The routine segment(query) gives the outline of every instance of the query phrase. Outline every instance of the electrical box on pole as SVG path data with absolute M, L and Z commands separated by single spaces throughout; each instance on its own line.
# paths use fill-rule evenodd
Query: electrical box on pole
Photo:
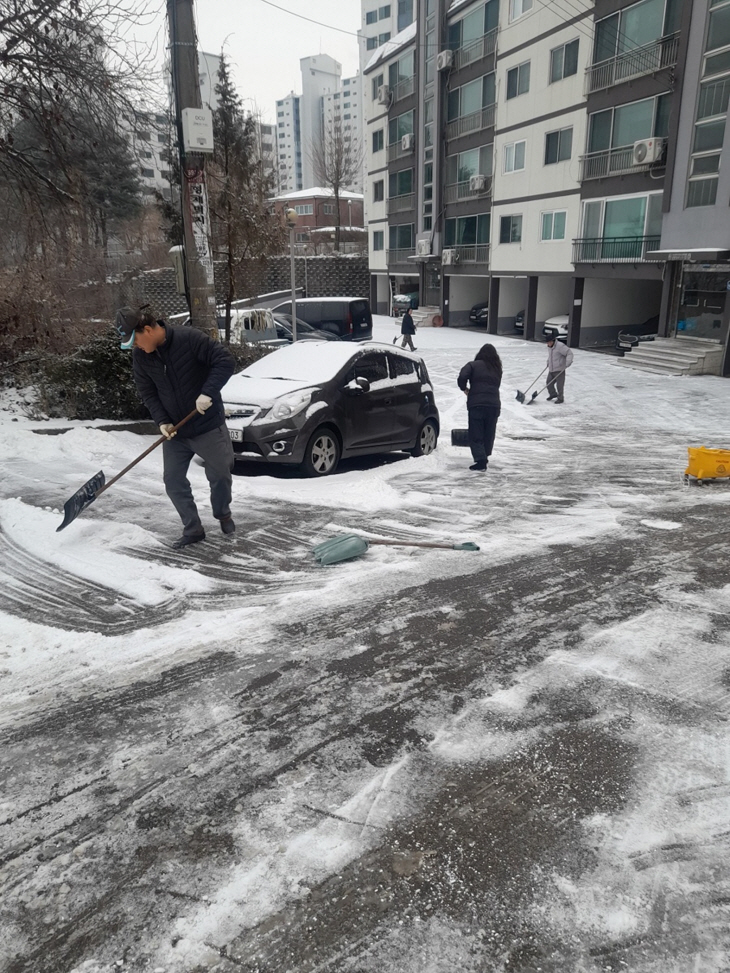
M 170 50 L 177 136 L 180 158 L 185 277 L 191 324 L 211 334 L 216 331 L 216 302 L 210 242 L 210 225 L 204 154 L 212 151 L 212 125 L 209 121 L 210 110 L 202 108 L 200 92 L 197 44 L 192 0 L 167 0 L 167 11 L 170 40 Z

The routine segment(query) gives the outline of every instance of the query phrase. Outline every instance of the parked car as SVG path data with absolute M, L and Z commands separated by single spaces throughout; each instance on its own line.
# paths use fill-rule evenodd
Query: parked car
M 247 308 L 245 309 L 232 309 L 230 320 L 230 340 L 231 344 L 252 343 L 264 344 L 271 347 L 276 347 L 284 343 L 282 339 L 278 334 L 275 321 L 271 311 L 267 308 Z M 221 334 L 223 334 L 225 323 L 225 315 L 219 313 L 217 317 L 217 325 Z
M 372 315 L 368 299 L 363 298 L 343 297 L 324 297 L 320 298 L 306 298 L 296 301 L 296 316 L 317 329 L 327 331 L 344 340 L 368 340 L 372 338 Z M 292 309 L 291 300 L 278 305 L 272 309 L 274 314 L 287 314 L 291 317 Z
M 413 293 L 399 294 L 394 295 L 392 301 L 392 316 L 397 317 L 401 316 L 406 309 L 417 309 L 419 305 L 419 296 L 418 292 L 411 292 Z
M 515 317 L 514 328 L 516 332 L 523 333 L 524 331 L 524 326 L 525 310 L 520 310 Z
M 306 322 L 297 317 L 297 340 L 339 340 L 337 335 L 327 331 L 316 329 Z M 289 342 L 293 341 L 292 328 L 292 320 L 291 315 L 285 315 L 273 314 L 278 337 Z
M 488 300 L 474 304 L 471 308 L 469 314 L 469 322 L 472 324 L 486 324 L 488 320 Z
M 652 341 L 658 336 L 659 322 L 659 315 L 654 315 L 641 324 L 628 327 L 619 333 L 616 340 L 616 349 L 625 353 L 630 350 L 641 342 Z
M 560 314 L 547 319 L 544 323 L 542 331 L 544 337 L 552 335 L 561 341 L 567 341 L 568 334 L 569 318 L 569 314 Z
M 227 421 L 236 460 L 299 465 L 307 476 L 323 476 L 334 472 L 341 458 L 400 450 L 410 451 L 413 456 L 427 455 L 436 448 L 441 423 L 425 364 L 420 357 L 388 345 L 372 343 L 364 346 L 341 342 L 304 341 L 278 349 L 232 377 L 221 390 Z

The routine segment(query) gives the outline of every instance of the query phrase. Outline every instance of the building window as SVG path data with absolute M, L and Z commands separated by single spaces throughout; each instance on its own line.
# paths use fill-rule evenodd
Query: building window
M 377 10 L 373 10 L 366 13 L 366 26 L 377 22 Z
M 384 251 L 384 231 L 373 231 L 373 251 Z
M 412 23 L 413 19 L 413 0 L 398 0 L 398 17 L 397 30 L 399 32 Z
M 404 135 L 413 134 L 414 130 L 414 111 L 410 111 L 402 114 L 393 119 L 390 119 L 388 123 L 388 144 L 391 145 L 395 143 L 400 142 Z
M 661 234 L 662 216 L 662 192 L 647 196 L 623 197 L 588 201 L 583 204 L 582 237 L 590 241 L 596 241 L 599 247 L 607 241 L 620 241 L 621 255 L 625 257 L 635 256 L 639 258 L 643 252 L 642 239 L 646 237 L 656 238 L 657 244 Z M 605 248 L 595 256 L 606 255 Z
M 547 165 L 571 159 L 572 150 L 572 139 L 573 129 L 572 127 L 547 133 L 545 137 L 545 151 L 544 164 Z
M 576 75 L 577 73 L 579 41 L 576 39 L 551 51 L 550 70 L 550 83 L 554 83 L 566 77 Z
M 276 113 L 278 118 L 283 118 L 284 116 L 284 111 L 280 111 Z
M 155 173 L 154 174 L 154 169 L 151 169 L 142 167 L 140 171 L 142 176 L 148 178 L 153 178 Z
M 350 102 L 344 102 L 343 104 L 343 108 L 345 109 L 350 108 Z
M 394 250 L 412 250 L 415 246 L 415 230 L 413 224 L 404 224 L 389 227 L 389 249 Z
M 445 220 L 445 247 L 488 245 L 490 234 L 490 213 L 480 215 Z
M 378 36 L 378 44 L 381 45 L 385 44 L 389 40 L 391 36 L 390 32 L 386 32 Z
M 522 235 L 522 215 L 512 215 L 510 216 L 504 216 L 500 218 L 500 243 L 521 243 Z
M 411 52 L 402 57 L 397 61 L 389 65 L 389 87 L 394 88 L 401 82 L 409 80 L 413 77 L 415 68 L 414 65 L 414 54 Z
M 528 92 L 530 85 L 530 62 L 528 61 L 512 69 L 507 72 L 507 89 L 506 98 L 511 99 Z
M 510 0 L 510 14 L 509 19 L 512 21 L 522 16 L 533 8 L 533 0 Z
M 379 151 L 383 149 L 384 145 L 384 132 L 382 128 L 378 130 L 373 132 L 372 135 L 372 150 L 374 153 Z
M 597 22 L 595 29 L 594 52 L 594 63 L 605 61 L 639 48 L 650 45 L 662 37 L 671 35 L 678 30 L 682 4 L 672 0 L 645 0 L 641 1 Z
M 384 75 L 381 73 L 372 79 L 372 100 L 377 100 L 378 90 L 383 84 L 384 80 Z
M 479 40 L 486 34 L 497 28 L 499 12 L 498 0 L 489 0 L 486 4 L 479 7 L 459 20 L 449 25 L 448 30 L 448 45 L 450 49 L 455 50 L 466 47 Z
M 668 94 L 655 97 L 594 113 L 589 116 L 588 141 L 588 153 L 616 148 L 632 146 L 636 141 L 653 137 L 666 137 L 668 133 L 668 125 L 670 104 Z
M 567 211 L 562 210 L 542 213 L 541 228 L 541 241 L 545 242 L 550 241 L 561 241 L 565 240 L 565 234 Z
M 447 120 L 451 121 L 477 112 L 494 104 L 496 99 L 495 82 L 495 74 L 491 73 L 448 92 L 447 111 Z
M 336 211 L 335 205 L 330 203 L 324 203 L 323 206 L 323 211 L 325 215 L 335 215 Z
M 343 116 L 343 120 L 347 120 L 351 119 L 351 114 L 349 113 L 344 113 Z
M 455 155 L 447 156 L 446 163 L 446 185 L 451 185 L 463 183 L 468 183 L 471 176 L 480 174 L 490 176 L 493 172 L 493 145 L 489 144 L 478 148 L 467 150 Z
M 385 19 L 390 17 L 391 13 L 391 9 L 390 5 L 386 5 L 380 7 L 378 11 L 378 19 L 380 20 Z
M 378 37 L 369 37 L 366 41 L 366 50 L 372 50 L 378 48 Z
M 525 148 L 526 142 L 523 140 L 517 142 L 505 144 L 504 149 L 504 162 L 503 169 L 504 173 L 509 173 L 524 170 L 525 166 Z
M 389 198 L 393 198 L 413 194 L 414 169 L 406 169 L 389 174 Z
M 384 200 L 384 180 L 378 180 L 373 183 L 373 202 L 379 202 Z
M 294 208 L 297 215 L 313 215 L 313 204 L 297 204 Z

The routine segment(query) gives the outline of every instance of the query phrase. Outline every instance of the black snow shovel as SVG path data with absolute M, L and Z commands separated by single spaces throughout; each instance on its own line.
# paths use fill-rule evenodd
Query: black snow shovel
M 117 481 L 151 452 L 165 441 L 166 437 L 161 436 L 139 456 L 107 483 L 104 472 L 100 471 L 90 479 L 64 503 L 64 519 L 62 523 L 56 530 L 57 532 L 62 530 L 78 517 L 81 512 Z M 177 432 L 181 427 L 197 414 L 197 410 L 194 410 L 173 427 L 173 432 Z
M 525 404 L 529 405 L 532 404 L 541 393 L 547 389 L 548 385 L 547 384 L 539 390 L 532 393 L 530 400 Z M 566 369 L 561 369 L 559 372 L 555 373 L 555 379 L 559 375 L 563 373 Z
M 520 403 L 524 403 L 526 398 L 526 394 L 545 372 L 548 366 L 546 366 L 539 374 L 527 389 L 523 392 L 517 390 L 516 394 L 516 398 Z M 538 392 L 534 392 L 532 397 L 533 399 L 537 396 Z
M 370 545 L 406 546 L 424 548 L 433 548 L 472 551 L 480 551 L 479 546 L 472 542 L 452 543 L 396 541 L 385 539 L 367 539 L 360 536 L 351 534 L 327 540 L 313 548 L 313 556 L 321 565 L 329 565 L 356 558 L 367 552 Z

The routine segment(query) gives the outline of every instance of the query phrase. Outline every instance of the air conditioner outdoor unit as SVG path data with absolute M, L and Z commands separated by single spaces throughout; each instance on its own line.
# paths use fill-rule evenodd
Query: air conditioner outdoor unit
M 664 148 L 664 138 L 653 138 L 637 141 L 633 145 L 633 152 L 632 157 L 634 165 L 648 164 L 656 162 L 660 160 L 662 156 Z
M 438 72 L 451 68 L 453 61 L 453 51 L 448 49 L 438 53 L 436 63 Z
M 378 87 L 377 96 L 377 100 L 378 104 L 385 105 L 389 104 L 390 98 L 390 89 L 387 85 L 382 85 Z
M 487 178 L 483 173 L 470 176 L 469 181 L 469 188 L 470 192 L 482 192 L 486 190 L 487 186 Z
M 402 136 L 401 147 L 403 152 L 408 152 L 413 150 L 414 146 L 414 134 L 407 134 Z
M 454 265 L 458 263 L 458 252 L 453 249 L 444 249 L 442 252 L 442 264 L 446 266 Z
M 417 240 L 416 252 L 417 256 L 421 257 L 425 257 L 430 256 L 431 248 L 429 240 Z

